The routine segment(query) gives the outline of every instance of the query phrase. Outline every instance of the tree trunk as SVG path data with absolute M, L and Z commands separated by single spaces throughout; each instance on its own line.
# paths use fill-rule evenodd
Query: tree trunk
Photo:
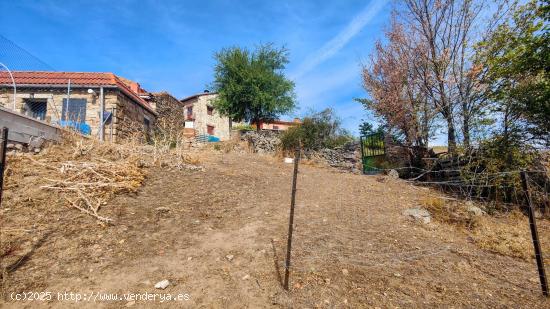
M 505 110 L 504 121 L 504 130 L 503 134 L 504 136 L 504 147 L 506 155 L 506 160 L 507 170 L 510 170 L 513 162 L 513 160 L 510 142 L 510 136 L 509 127 L 510 123 L 509 116 L 509 109 L 507 106 Z
M 462 130 L 464 141 L 464 146 L 466 150 L 469 150 L 470 148 L 470 118 L 466 111 L 463 111 L 463 123 Z
M 455 128 L 452 117 L 448 115 L 447 119 L 448 133 L 448 153 L 452 155 L 456 155 L 456 135 Z

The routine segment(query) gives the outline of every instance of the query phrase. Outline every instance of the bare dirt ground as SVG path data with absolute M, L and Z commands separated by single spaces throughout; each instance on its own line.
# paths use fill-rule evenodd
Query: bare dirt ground
M 534 261 L 504 256 L 481 249 L 467 235 L 451 225 L 435 222 L 425 226 L 411 221 L 402 215 L 403 210 L 418 206 L 430 190 L 385 177 L 347 174 L 324 168 L 302 165 L 299 175 L 291 274 L 291 292 L 287 293 L 281 287 L 286 243 L 292 167 L 273 158 L 247 154 L 208 152 L 201 156 L 205 171 L 150 169 L 145 184 L 137 193 L 119 195 L 101 210 L 103 215 L 114 219 L 114 225 L 102 225 L 92 218 L 75 210 L 55 205 L 47 205 L 49 211 L 39 212 L 21 207 L 7 207 L 2 212 L 4 234 L 16 231 L 27 233 L 27 242 L 20 246 L 10 243 L 13 248 L 9 254 L 16 255 L 24 248 L 33 248 L 4 278 L 5 307 L 53 307 L 117 308 L 127 306 L 135 308 L 253 308 L 276 307 L 313 308 L 405 308 L 413 307 L 496 308 L 550 308 L 550 300 L 542 298 Z M 152 301 L 58 301 L 56 292 L 93 293 L 154 293 L 189 294 L 189 300 L 168 302 Z M 27 291 L 55 293 L 51 301 L 11 301 L 10 295 Z M 540 231 L 543 242 L 550 240 L 550 226 L 543 220 Z M 153 284 L 167 278 L 171 284 L 164 290 L 154 289 Z M 29 207 L 43 207 L 35 201 Z

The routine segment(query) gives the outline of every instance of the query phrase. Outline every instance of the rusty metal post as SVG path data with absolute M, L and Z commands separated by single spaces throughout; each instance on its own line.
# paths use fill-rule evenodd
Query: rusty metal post
M 1 208 L 2 199 L 3 185 L 3 179 L 4 171 L 6 163 L 7 141 L 8 141 L 8 131 L 9 131 L 7 127 L 3 127 L 1 132 L 0 151 L 0 210 Z
M 528 183 L 528 179 L 525 170 L 521 170 L 521 175 L 522 185 L 524 192 L 528 205 L 528 210 L 530 227 L 535 254 L 538 269 L 539 277 L 543 295 L 547 297 L 549 296 L 547 277 L 546 277 L 543 257 L 538 235 L 535 215 L 531 199 Z
M 285 264 L 285 268 L 284 289 L 288 291 L 289 289 L 289 273 L 291 262 L 290 264 L 291 253 L 292 239 L 293 229 L 294 213 L 295 205 L 296 189 L 298 169 L 301 153 L 301 147 L 298 147 L 295 154 L 294 163 L 293 180 L 292 184 L 291 201 L 289 221 L 289 225 L 287 247 L 287 251 Z

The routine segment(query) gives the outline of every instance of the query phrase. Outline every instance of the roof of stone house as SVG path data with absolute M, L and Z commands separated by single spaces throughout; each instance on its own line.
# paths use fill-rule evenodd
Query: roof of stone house
M 197 98 L 201 96 L 210 95 L 214 95 L 218 93 L 214 92 L 203 92 L 201 93 L 200 93 L 192 95 L 180 100 L 180 102 L 184 103 L 186 101 L 193 100 L 191 99 Z
M 291 125 L 295 125 L 300 124 L 303 122 L 298 118 L 293 119 L 295 120 L 289 121 L 282 120 L 276 119 L 276 120 L 260 122 L 263 124 L 274 124 Z
M 54 86 L 67 85 L 69 80 L 72 86 L 82 86 L 86 87 L 97 86 L 113 86 L 118 88 L 130 98 L 144 108 L 155 114 L 156 113 L 146 100 L 140 97 L 140 89 L 146 93 L 138 84 L 109 72 L 59 72 L 37 71 L 11 71 L 16 84 L 20 86 Z M 0 74 L 0 86 L 12 86 L 12 80 L 8 72 L 2 71 Z M 137 84 L 137 88 L 133 87 L 131 83 Z

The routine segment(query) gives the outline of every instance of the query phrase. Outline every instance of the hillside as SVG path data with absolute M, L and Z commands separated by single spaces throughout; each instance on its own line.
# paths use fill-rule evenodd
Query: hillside
M 195 155 L 203 169 L 178 168 L 164 164 L 138 165 L 145 176 L 142 187 L 118 193 L 101 207 L 100 215 L 112 219 L 113 224 L 105 224 L 78 210 L 47 201 L 55 196 L 42 193 L 29 204 L 9 198 L 2 210 L 4 239 L 11 240 L 11 251 L 2 253 L 5 259 L 20 262 L 4 281 L 4 292 L 9 296 L 12 292 L 41 291 L 87 293 L 182 293 L 190 295 L 183 305 L 220 308 L 265 307 L 328 308 L 417 307 L 542 308 L 550 305 L 541 295 L 526 218 L 513 213 L 499 218 L 482 218 L 477 221 L 486 233 L 482 234 L 461 226 L 438 221 L 437 214 L 428 225 L 412 221 L 402 214 L 406 209 L 423 205 L 434 198 L 446 200 L 441 193 L 387 177 L 355 175 L 305 164 L 300 166 L 291 272 L 291 293 L 281 289 L 287 235 L 292 166 L 272 157 L 249 154 L 226 153 L 207 149 Z M 180 302 L 140 301 L 94 301 L 79 302 L 78 307 L 97 308 L 117 308 L 122 306 L 179 308 Z M 539 224 L 543 244 L 549 255 L 550 223 L 542 220 Z M 164 290 L 154 289 L 154 284 L 166 278 L 171 284 Z M 8 196 L 19 196 L 21 188 L 11 183 Z M 523 257 L 498 246 L 529 252 Z M 486 245 L 478 237 L 495 240 L 499 245 Z M 47 306 L 66 304 L 57 300 L 41 303 Z M 511 226 L 512 234 L 508 235 L 503 226 Z M 7 305 L 23 305 L 10 300 Z

